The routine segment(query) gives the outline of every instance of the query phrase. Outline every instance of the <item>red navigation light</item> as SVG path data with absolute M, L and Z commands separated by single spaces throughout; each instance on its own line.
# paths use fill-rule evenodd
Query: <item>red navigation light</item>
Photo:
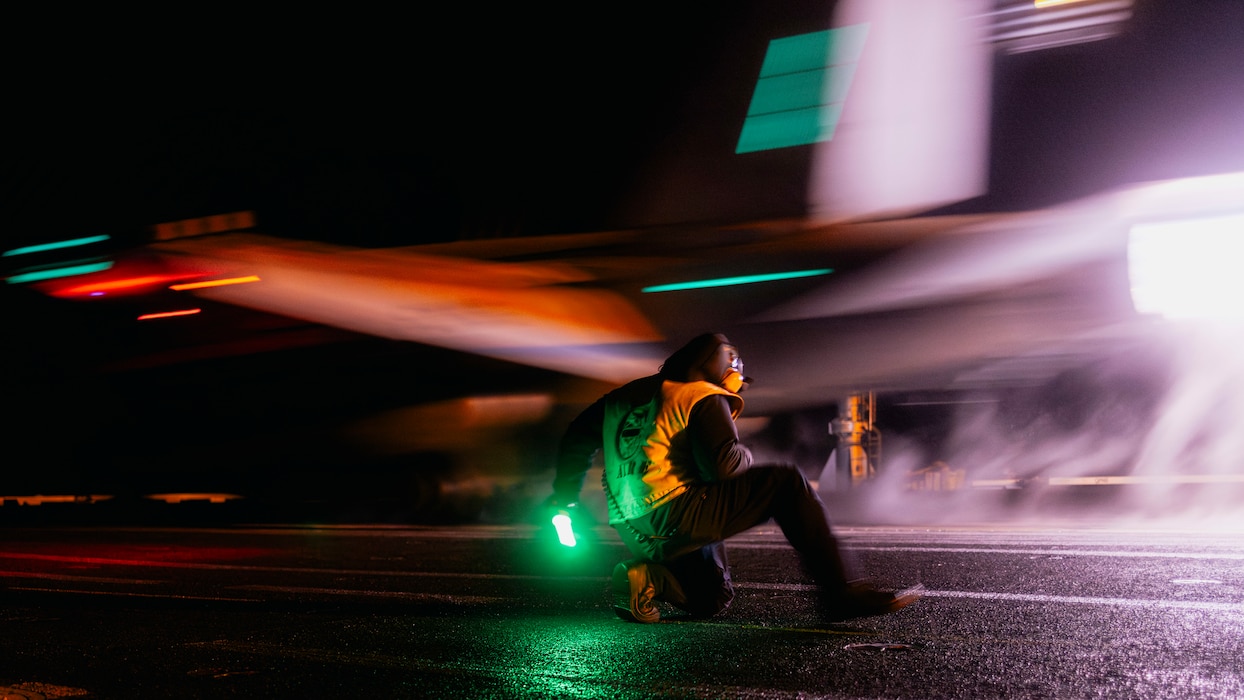
M 49 279 L 37 282 L 32 285 L 44 294 L 61 299 L 86 299 L 103 297 L 144 295 L 162 291 L 171 284 L 191 282 L 209 277 L 221 277 L 223 270 L 211 269 L 199 263 L 164 259 L 144 251 L 134 251 L 118 258 L 106 269 L 72 277 Z
M 96 297 L 114 293 L 142 293 L 175 280 L 184 279 L 184 274 L 153 274 L 90 282 L 66 287 L 52 288 L 48 289 L 49 294 L 58 298 L 91 297 Z

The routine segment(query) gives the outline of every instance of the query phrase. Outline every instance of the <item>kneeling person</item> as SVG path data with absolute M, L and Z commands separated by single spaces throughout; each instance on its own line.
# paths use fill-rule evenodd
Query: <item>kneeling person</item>
M 738 350 L 720 333 L 698 336 L 668 358 L 655 375 L 637 379 L 601 397 L 571 422 L 561 442 L 554 485 L 554 501 L 563 505 L 577 501 L 595 452 L 604 451 L 604 483 L 610 522 L 634 558 L 616 565 L 612 580 L 615 611 L 626 620 L 655 623 L 660 617 L 655 601 L 665 601 L 693 615 L 707 617 L 727 609 L 734 596 L 724 540 L 770 520 L 777 523 L 820 588 L 820 601 L 826 616 L 835 620 L 892 612 L 916 600 L 915 593 L 894 594 L 851 581 L 821 500 L 797 468 L 786 466 L 753 466 L 751 453 L 739 440 L 735 421 L 744 407 L 740 394 L 748 382 Z

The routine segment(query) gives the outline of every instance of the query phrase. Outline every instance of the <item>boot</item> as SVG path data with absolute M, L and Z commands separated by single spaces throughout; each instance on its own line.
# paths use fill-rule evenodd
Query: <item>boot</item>
M 649 569 L 649 563 L 639 558 L 618 563 L 612 574 L 612 591 L 614 608 L 617 615 L 624 620 L 642 623 L 654 623 L 660 620 L 660 613 L 655 601 L 659 593 Z
M 845 590 L 824 601 L 825 614 L 828 621 L 843 621 L 857 618 L 883 615 L 897 611 L 913 603 L 920 598 L 923 587 L 919 585 L 898 591 L 882 590 L 869 582 L 850 582 Z

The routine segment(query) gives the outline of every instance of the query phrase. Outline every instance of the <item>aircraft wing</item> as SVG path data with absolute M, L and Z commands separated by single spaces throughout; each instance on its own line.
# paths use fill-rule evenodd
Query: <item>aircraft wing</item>
M 614 346 L 635 346 L 660 340 L 660 333 L 629 302 L 611 291 L 590 286 L 591 278 L 580 269 L 556 263 L 507 263 L 423 253 L 408 249 L 372 250 L 308 243 L 244 233 L 158 244 L 160 254 L 177 259 L 182 266 L 232 270 L 232 274 L 257 276 L 258 283 L 205 288 L 194 293 L 205 298 L 367 334 L 475 353 L 575 375 L 611 381 L 627 379 L 651 367 L 622 352 L 608 352 Z
M 687 227 L 449 243 L 388 249 L 359 249 L 241 232 L 161 240 L 147 248 L 181 279 L 249 278 L 253 283 L 191 287 L 186 294 L 355 332 L 466 352 L 615 384 L 652 372 L 669 353 L 688 338 L 705 331 L 724 331 L 739 345 L 757 382 L 748 390 L 749 410 L 762 412 L 828 404 L 851 392 L 947 385 L 988 365 L 1024 357 L 1065 358 L 1148 321 L 1133 311 L 1127 267 L 1129 231 L 1142 222 L 1206 216 L 1235 207 L 1244 190 L 1240 176 L 1216 176 L 1134 186 L 1042 211 L 825 224 L 808 220 L 758 222 L 727 227 Z

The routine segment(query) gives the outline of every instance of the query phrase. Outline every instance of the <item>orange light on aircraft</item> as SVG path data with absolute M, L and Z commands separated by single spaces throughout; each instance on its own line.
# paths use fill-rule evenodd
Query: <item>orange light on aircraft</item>
M 183 283 L 172 285 L 168 288 L 175 291 L 182 291 L 196 289 L 248 283 L 260 281 L 260 278 L 256 275 L 250 275 L 248 276 L 220 279 L 189 283 Z
M 190 309 L 166 312 L 154 313 L 141 315 L 136 319 L 140 321 L 192 315 L 202 312 L 200 308 Z
M 38 494 L 25 496 L 0 496 L 0 508 L 5 504 L 12 504 L 20 506 L 36 506 L 48 503 L 57 503 L 88 504 L 111 500 L 114 496 L 101 494 L 85 495 L 48 495 Z
M 234 500 L 238 500 L 243 497 L 237 494 L 221 493 L 181 492 L 183 493 L 171 493 L 149 494 L 144 497 L 149 500 L 161 501 L 168 504 L 179 504 L 185 502 L 199 502 L 206 501 L 212 504 L 219 504 Z

